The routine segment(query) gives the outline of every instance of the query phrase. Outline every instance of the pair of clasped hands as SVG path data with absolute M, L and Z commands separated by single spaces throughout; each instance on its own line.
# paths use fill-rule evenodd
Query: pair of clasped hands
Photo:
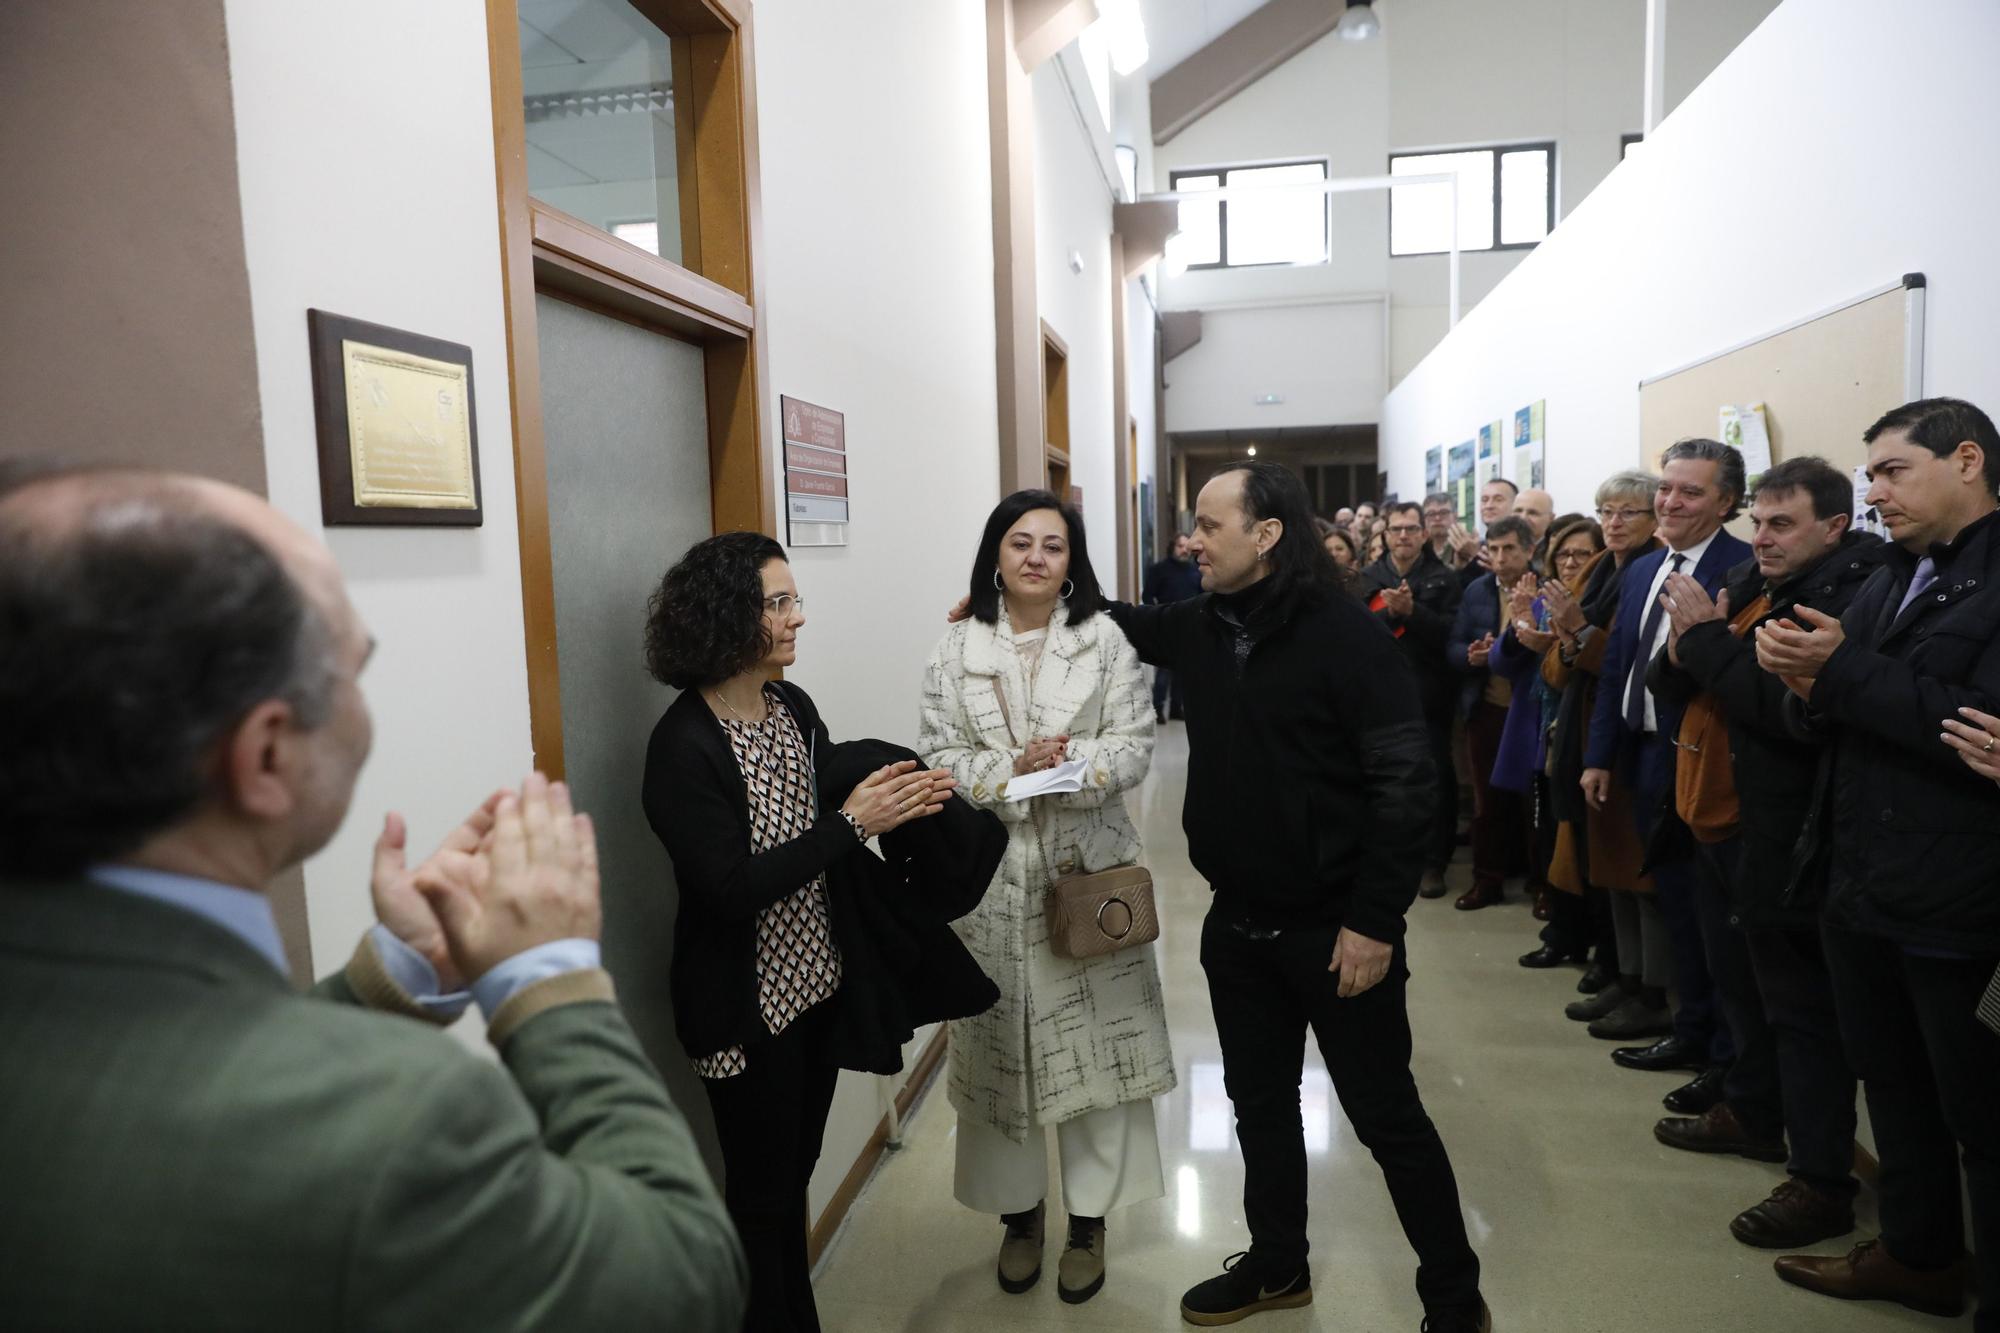
M 370 892 L 379 922 L 431 963 L 445 992 L 458 991 L 508 958 L 559 939 L 598 939 L 601 931 L 600 878 L 595 830 L 589 815 L 574 811 L 568 786 L 534 772 L 515 790 L 496 791 L 449 833 L 434 853 L 413 867 L 406 862 L 407 826 L 400 813 L 387 814 L 374 853 Z M 921 770 L 910 759 L 879 769 L 854 788 L 842 808 L 871 837 L 940 811 L 957 785 L 946 769 Z

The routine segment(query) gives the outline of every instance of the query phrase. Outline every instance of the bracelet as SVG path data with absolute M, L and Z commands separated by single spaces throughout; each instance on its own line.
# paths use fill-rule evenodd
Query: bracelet
M 840 814 L 854 832 L 858 840 L 864 844 L 869 840 L 869 835 L 863 824 L 849 812 L 842 810 Z

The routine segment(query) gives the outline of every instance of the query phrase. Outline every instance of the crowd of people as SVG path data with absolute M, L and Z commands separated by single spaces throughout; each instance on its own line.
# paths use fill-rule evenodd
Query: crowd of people
M 1999 824 L 2000 611 L 1979 592 L 1999 574 L 2000 439 L 1987 415 L 1964 401 L 1933 398 L 1895 408 L 1866 429 L 1870 506 L 1888 538 L 1856 528 L 1854 482 L 1817 456 L 1784 459 L 1748 485 L 1740 452 L 1715 440 L 1684 439 L 1663 452 L 1659 473 L 1616 471 L 1596 486 L 1594 514 L 1553 515 L 1549 496 L 1493 479 L 1479 493 L 1482 537 L 1460 525 L 1448 494 L 1341 511 L 1318 531 L 1354 589 L 1395 637 L 1421 687 L 1440 788 L 1420 895 L 1439 898 L 1457 837 L 1461 769 L 1471 788 L 1471 882 L 1453 905 L 1468 912 L 1503 902 L 1508 878 L 1521 876 L 1542 927 L 1521 967 L 1586 966 L 1566 1011 L 1625 1068 L 1693 1075 L 1667 1094 L 1654 1137 L 1672 1148 L 1786 1164 L 1786 1179 L 1727 1223 L 1743 1244 L 1795 1250 L 1854 1231 L 1856 1081 L 1865 1089 L 1879 1160 L 1881 1235 L 1836 1258 L 1788 1254 L 1775 1264 L 1785 1281 L 1836 1297 L 1891 1299 L 1922 1311 L 1958 1312 L 1966 1280 L 1958 1159 L 1970 1188 L 1982 1327 L 2000 1327 L 2000 973 L 2000 903 L 1980 870 Z M 1383 554 L 1356 565 L 1352 551 L 1380 536 Z M 1724 527 L 1748 510 L 1748 543 Z
M 1549 495 L 1488 482 L 1475 536 L 1441 494 L 1316 521 L 1299 478 L 1270 461 L 1230 464 L 1200 489 L 1192 528 L 1130 606 L 1099 586 L 1078 509 L 1040 489 L 1003 498 L 975 542 L 966 592 L 926 665 L 913 746 L 845 739 L 795 682 L 807 601 L 778 542 L 740 531 L 699 541 L 665 572 L 644 612 L 646 667 L 679 693 L 649 735 L 639 801 L 672 866 L 678 918 L 668 972 L 678 1041 L 711 1106 L 726 1177 L 720 1196 L 600 969 L 596 835 L 565 786 L 534 775 L 488 798 L 415 867 L 400 817 L 384 819 L 371 888 L 378 923 L 312 997 L 291 991 L 267 889 L 339 828 L 372 737 L 359 677 L 374 647 L 324 546 L 245 491 L 169 473 L 70 467 L 0 469 L 0 1029 L 12 1083 L 0 1106 L 0 1170 L 23 1205 L 0 1213 L 0 1322 L 22 1327 L 139 1327 L 165 1309 L 196 1326 L 819 1328 L 807 1259 L 807 1193 L 841 1068 L 891 1073 L 918 1027 L 948 1020 L 957 1200 L 998 1222 L 997 1284 L 1019 1295 L 1043 1276 L 1050 1135 L 1066 1219 L 1055 1284 L 1064 1303 L 1092 1300 L 1111 1274 L 1111 1215 L 1165 1191 L 1153 1101 L 1176 1085 L 1162 983 L 1148 932 L 1064 919 L 1068 896 L 1110 876 L 1136 925 L 1145 854 L 1124 797 L 1146 778 L 1159 723 L 1186 719 L 1188 860 L 1213 891 L 1199 946 L 1243 1167 L 1246 1247 L 1180 1296 L 1182 1320 L 1210 1327 L 1313 1301 L 1300 1078 L 1309 1033 L 1410 1241 L 1426 1333 L 1492 1329 L 1449 1155 L 1412 1076 L 1405 918 L 1418 898 L 1442 899 L 1458 840 L 1461 762 L 1471 785 L 1469 912 L 1493 906 L 1523 876 L 1543 928 L 1523 967 L 1587 966 L 1567 1012 L 1629 1069 L 1690 1071 L 1653 1132 L 1668 1147 L 1786 1163 L 1786 1180 L 1727 1224 L 1745 1245 L 1793 1251 L 1854 1230 L 1856 1083 L 1874 1127 L 1881 1234 L 1838 1257 L 1785 1254 L 1777 1275 L 1811 1291 L 1956 1314 L 1968 1277 L 1958 1162 L 1969 1184 L 1981 1329 L 2000 1329 L 2000 901 L 1987 878 L 2000 844 L 2000 434 L 1976 406 L 1935 398 L 1896 407 L 1867 429 L 1871 505 L 1889 539 L 1856 531 L 1851 481 L 1817 457 L 1787 458 L 1749 484 L 1736 449 L 1696 438 L 1598 484 L 1593 514 L 1556 515 Z M 482 1008 L 499 1065 L 422 1029 Z M 1750 543 L 1725 529 L 1747 506 Z

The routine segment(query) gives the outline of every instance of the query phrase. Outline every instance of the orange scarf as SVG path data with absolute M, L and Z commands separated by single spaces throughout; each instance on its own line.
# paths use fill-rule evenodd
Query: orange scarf
M 1731 764 L 1727 723 L 1713 694 L 1704 691 L 1688 705 L 1676 741 L 1676 811 L 1700 843 L 1718 843 L 1735 834 L 1740 817 L 1740 805 Z M 1729 633 L 1740 638 L 1771 609 L 1770 597 L 1765 593 L 1731 617 Z

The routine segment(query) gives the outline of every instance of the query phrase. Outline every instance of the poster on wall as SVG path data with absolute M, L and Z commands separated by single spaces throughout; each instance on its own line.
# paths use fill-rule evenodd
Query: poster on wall
M 1476 487 L 1481 487 L 1500 476 L 1501 456 L 1501 441 L 1505 428 L 1504 422 L 1495 421 L 1480 427 L 1478 434 L 1478 447 L 1476 471 Z
M 1773 463 L 1765 403 L 1756 402 L 1745 405 L 1723 405 L 1719 412 L 1719 440 L 1738 449 L 1743 458 L 1747 483 L 1752 486 Z
M 1446 488 L 1461 522 L 1471 524 L 1475 516 L 1477 483 L 1474 476 L 1475 442 L 1469 440 L 1451 447 L 1449 451 Z
M 1139 562 L 1143 569 L 1162 557 L 1155 544 L 1155 507 L 1153 501 L 1153 483 L 1151 479 L 1142 479 L 1139 484 Z
M 1512 478 L 1520 489 L 1544 489 L 1546 485 L 1545 466 L 1545 400 L 1539 400 L 1530 405 L 1519 409 L 1514 413 L 1514 454 Z
M 784 395 L 780 398 L 786 473 L 786 506 L 788 545 L 800 547 L 846 546 L 850 504 L 843 413 Z
M 1426 452 L 1425 471 L 1425 493 L 1430 494 L 1442 490 L 1443 472 L 1443 446 L 1433 446 Z

